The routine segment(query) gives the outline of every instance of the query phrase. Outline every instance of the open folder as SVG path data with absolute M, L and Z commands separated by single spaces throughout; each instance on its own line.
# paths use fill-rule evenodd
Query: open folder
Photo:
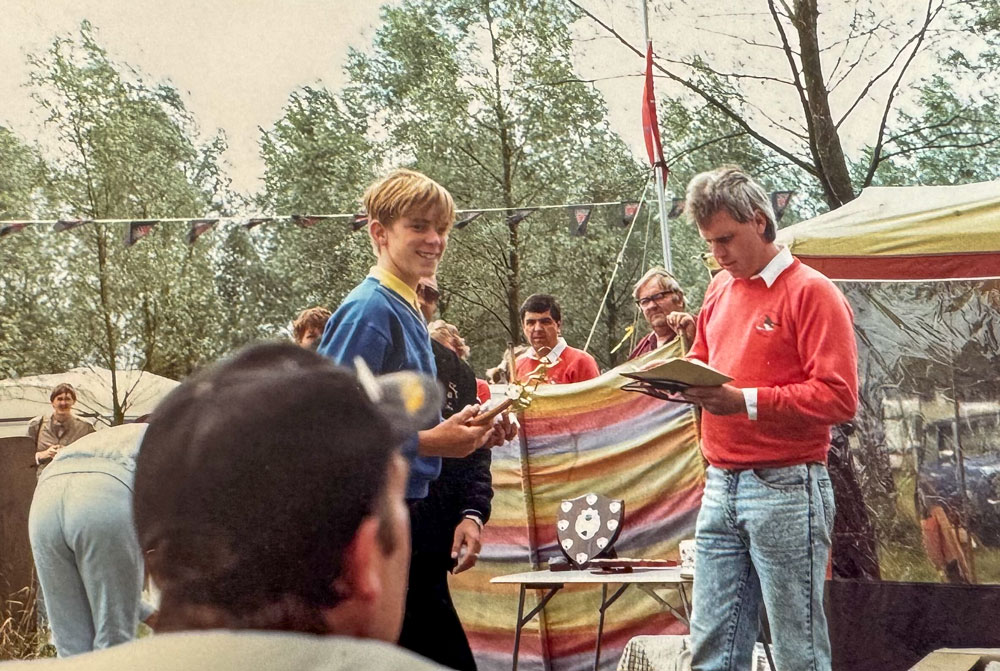
M 698 361 L 675 357 L 667 360 L 653 368 L 631 373 L 621 373 L 625 376 L 635 381 L 622 386 L 622 390 L 637 391 L 661 398 L 667 398 L 670 393 L 681 392 L 691 386 L 718 386 L 733 381 L 731 377 Z

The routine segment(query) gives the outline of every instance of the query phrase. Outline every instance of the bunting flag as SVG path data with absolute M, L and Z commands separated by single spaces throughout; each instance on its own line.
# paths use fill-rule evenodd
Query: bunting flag
M 256 218 L 250 218 L 243 222 L 243 227 L 249 230 L 259 225 L 273 221 L 273 217 L 260 217 Z
M 292 221 L 303 228 L 309 228 L 315 226 L 321 219 L 320 217 L 300 215 L 294 213 L 291 217 Z
M 586 235 L 587 227 L 592 211 L 592 207 L 588 206 L 574 206 L 569 208 L 570 218 L 570 226 L 569 230 L 570 236 L 577 237 Z
M 685 200 L 682 198 L 673 198 L 671 208 L 668 214 L 668 219 L 674 219 L 679 217 L 684 212 L 685 206 Z
M 795 191 L 775 191 L 771 193 L 771 201 L 776 221 L 780 221 L 784 212 L 788 205 Z
M 190 227 L 187 238 L 188 244 L 193 244 L 202 234 L 215 227 L 218 222 L 218 219 L 197 219 L 190 222 Z
M 67 231 L 87 223 L 93 223 L 93 221 L 88 219 L 76 219 L 72 220 L 58 220 L 53 226 L 54 232 L 60 232 Z
M 631 225 L 633 221 L 637 216 L 641 205 L 640 201 L 627 201 L 622 203 L 621 204 L 621 225 L 627 227 Z
M 455 223 L 454 228 L 459 229 L 463 228 L 483 214 L 483 211 L 472 211 L 466 212 L 464 216 Z
M 136 220 L 128 223 L 124 240 L 125 247 L 129 247 L 133 245 L 139 240 L 149 234 L 158 222 L 158 220 Z
M 514 225 L 519 223 L 525 219 L 538 208 L 523 208 L 515 210 L 513 214 L 509 215 L 506 219 L 506 223 L 509 225 Z
M 660 166 L 664 165 L 663 155 L 658 126 L 653 81 L 653 51 L 652 44 L 650 41 L 647 46 L 645 80 L 643 90 L 642 113 L 642 123 L 646 149 L 651 166 Z
M 355 213 L 351 221 L 351 227 L 353 231 L 358 231 L 367 226 L 369 222 L 369 216 L 365 213 Z
M 19 232 L 25 228 L 28 224 L 28 222 L 11 222 L 0 225 L 0 237 L 3 237 L 13 233 Z

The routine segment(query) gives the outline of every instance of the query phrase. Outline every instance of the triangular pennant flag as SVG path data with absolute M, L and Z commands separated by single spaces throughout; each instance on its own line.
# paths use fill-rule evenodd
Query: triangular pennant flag
M 129 222 L 127 227 L 124 242 L 125 246 L 129 247 L 133 245 L 139 240 L 149 234 L 158 222 L 158 220 L 140 220 Z
M 190 227 L 187 238 L 188 244 L 193 244 L 202 234 L 215 227 L 219 219 L 196 219 L 189 222 Z
M 681 198 L 673 198 L 671 209 L 666 217 L 669 219 L 674 219 L 679 217 L 684 212 L 685 206 L 685 200 Z
M 652 41 L 647 44 L 645 79 L 643 88 L 642 111 L 642 126 L 647 153 L 651 166 L 662 165 L 664 161 L 657 120 L 653 79 L 653 54 Z
M 788 205 L 795 191 L 775 191 L 771 193 L 771 201 L 776 221 L 780 221 L 784 212 Z
M 367 213 L 355 213 L 351 221 L 351 227 L 353 231 L 358 231 L 367 226 L 369 219 Z
M 28 222 L 12 222 L 8 223 L 0 224 L 0 237 L 3 237 L 7 235 L 22 231 L 28 224 Z
M 627 201 L 621 203 L 621 225 L 626 227 L 632 224 L 633 221 L 638 214 L 641 204 L 639 201 Z
M 571 236 L 583 236 L 586 234 L 587 226 L 592 210 L 592 206 L 573 206 L 569 208 L 570 214 L 570 227 L 569 231 Z
M 484 213 L 481 211 L 469 211 L 464 213 L 464 216 L 455 223 L 454 227 L 457 229 L 462 229 Z
M 273 217 L 258 217 L 256 218 L 250 218 L 246 220 L 242 223 L 243 227 L 249 230 L 259 225 L 273 221 Z
M 93 221 L 88 219 L 77 219 L 73 220 L 58 220 L 53 226 L 54 232 L 61 232 L 66 231 L 87 223 L 93 223 Z
M 513 214 L 509 215 L 506 220 L 507 225 L 513 225 L 522 221 L 538 208 L 523 208 L 515 210 Z
M 320 221 L 320 217 L 309 216 L 295 214 L 291 215 L 291 220 L 303 228 L 309 228 L 315 226 Z

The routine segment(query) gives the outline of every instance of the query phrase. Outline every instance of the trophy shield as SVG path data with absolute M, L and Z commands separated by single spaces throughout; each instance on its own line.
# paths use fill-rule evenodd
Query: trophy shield
M 590 493 L 579 497 L 562 501 L 557 516 L 557 536 L 560 547 L 563 553 L 574 567 L 582 569 L 593 559 L 609 556 L 621 530 L 624 513 L 624 501 L 611 499 L 594 493 Z

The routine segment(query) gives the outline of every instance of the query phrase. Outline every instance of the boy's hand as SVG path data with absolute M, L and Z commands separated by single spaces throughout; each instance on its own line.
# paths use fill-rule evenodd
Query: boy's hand
M 470 405 L 433 428 L 419 432 L 419 454 L 425 456 L 454 457 L 458 458 L 466 456 L 485 444 L 493 433 L 493 426 L 489 424 L 483 425 L 471 425 L 467 423 L 479 412 L 479 405 Z

